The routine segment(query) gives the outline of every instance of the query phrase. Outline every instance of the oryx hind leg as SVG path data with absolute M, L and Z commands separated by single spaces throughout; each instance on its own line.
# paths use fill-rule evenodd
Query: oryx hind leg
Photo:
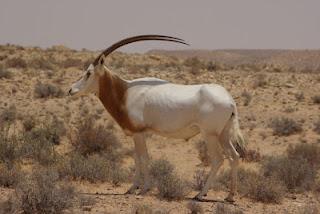
M 211 169 L 209 175 L 205 184 L 201 191 L 196 195 L 195 199 L 200 200 L 201 200 L 202 197 L 206 195 L 214 180 L 217 172 L 223 163 L 223 154 L 221 146 L 219 142 L 219 138 L 216 135 L 204 134 L 204 138 L 206 142 L 208 155 L 210 159 Z

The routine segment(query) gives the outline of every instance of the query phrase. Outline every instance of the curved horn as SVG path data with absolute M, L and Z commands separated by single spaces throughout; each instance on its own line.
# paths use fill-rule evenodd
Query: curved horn
M 115 43 L 106 49 L 94 60 L 93 65 L 95 66 L 98 64 L 99 60 L 102 55 L 107 56 L 115 50 L 122 46 L 126 45 L 127 44 L 139 41 L 150 40 L 167 41 L 179 43 L 187 45 L 190 45 L 183 40 L 175 37 L 174 37 L 159 35 L 139 35 L 141 36 L 136 36 L 127 38 Z

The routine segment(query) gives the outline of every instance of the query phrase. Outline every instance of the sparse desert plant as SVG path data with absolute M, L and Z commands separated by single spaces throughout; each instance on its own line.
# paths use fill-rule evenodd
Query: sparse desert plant
M 300 143 L 299 143 L 295 145 L 289 145 L 287 151 L 287 155 L 289 159 L 296 159 L 298 160 L 303 159 L 307 161 L 310 165 L 311 167 L 315 168 L 315 169 L 320 167 L 320 146 L 316 144 Z
M 61 66 L 64 68 L 76 67 L 81 69 L 82 67 L 82 60 L 80 59 L 71 58 L 67 58 L 67 59 L 62 62 L 61 61 Z
M 161 207 L 162 208 L 158 207 L 156 208 L 148 204 L 138 203 L 140 204 L 136 204 L 133 208 L 132 213 L 137 214 L 170 214 L 168 213 L 170 212 L 165 209 Z
M 160 197 L 169 200 L 179 200 L 186 196 L 189 190 L 187 182 L 176 175 L 173 165 L 171 163 L 164 159 L 153 160 L 150 166 L 150 176 L 151 174 L 153 180 L 152 183 L 157 187 L 159 194 Z
M 299 102 L 304 100 L 305 98 L 304 93 L 302 92 L 298 92 L 300 93 L 297 93 L 294 95 L 297 101 L 299 101 Z
M 158 160 L 153 160 L 150 165 L 150 174 L 155 181 L 156 181 L 162 178 L 162 177 L 167 176 L 173 173 L 174 169 L 174 167 L 168 160 L 164 159 L 156 159 Z
M 279 136 L 288 136 L 292 134 L 298 133 L 302 131 L 302 127 L 301 124 L 290 118 L 283 117 L 280 117 L 272 119 L 269 125 L 269 127 L 273 129 L 273 134 Z
M 246 152 L 246 154 L 244 160 L 248 162 L 260 162 L 262 159 L 262 157 L 259 151 L 259 150 L 248 149 Z
M 203 67 L 203 63 L 198 59 L 200 58 L 194 57 L 190 58 L 187 58 L 184 62 L 183 64 L 186 66 L 191 68 L 191 73 L 194 74 L 198 74 Z
M 314 124 L 314 129 L 313 129 L 316 133 L 320 134 L 320 117 Z
M 238 208 L 233 206 L 234 205 L 227 205 L 222 203 L 218 203 L 215 208 L 215 212 L 213 213 L 218 214 L 244 214 L 244 212 Z
M 95 154 L 85 157 L 80 154 L 74 151 L 67 160 L 61 160 L 58 164 L 57 169 L 59 173 L 60 177 L 68 177 L 74 179 L 87 180 L 93 183 L 100 181 L 107 181 L 112 182 L 115 186 L 127 180 L 128 172 L 122 168 L 121 168 L 120 164 L 110 161 L 106 154 L 102 155 Z
M 34 92 L 36 97 L 39 98 L 43 98 L 54 97 L 58 98 L 63 96 L 64 94 L 64 93 L 61 88 L 58 87 L 54 85 L 47 83 L 42 83 L 38 82 L 35 87 Z
M 15 189 L 15 191 L 17 198 L 16 203 L 10 203 L 15 205 L 14 209 L 18 212 L 22 212 L 27 214 L 40 213 L 62 213 L 63 210 L 71 206 L 72 206 L 72 200 L 75 196 L 74 189 L 69 185 L 61 184 L 57 184 L 58 175 L 54 171 L 41 169 L 36 171 L 30 176 L 28 176 L 20 182 Z
M 316 95 L 312 97 L 312 99 L 313 103 L 318 104 L 320 104 L 320 95 Z
M 2 111 L 0 115 L 0 126 L 3 123 L 10 123 L 14 122 L 17 118 L 18 113 L 17 112 L 16 106 L 14 105 L 12 105 Z
M 15 57 L 7 59 L 6 63 L 6 67 L 17 68 L 23 68 L 23 69 L 27 68 L 27 62 L 23 59 L 18 57 Z
M 282 181 L 290 192 L 299 192 L 312 189 L 316 176 L 316 172 L 313 167 L 309 164 L 307 160 L 302 158 L 298 158 L 292 159 L 285 156 L 279 156 L 277 157 L 270 157 L 266 159 L 263 163 L 263 172 L 264 176 L 271 178 L 275 178 Z
M 190 201 L 187 205 L 187 208 L 190 210 L 191 214 L 200 214 L 204 213 L 204 212 L 200 204 L 201 203 L 198 203 L 194 201 Z
M 243 98 L 243 100 L 244 106 L 248 106 L 250 103 L 252 99 L 252 95 L 248 92 L 247 91 L 243 91 L 241 95 Z
M 45 70 L 52 70 L 54 69 L 54 65 L 50 60 L 43 57 L 37 57 L 39 58 L 34 58 L 28 63 L 30 68 Z
M 71 142 L 75 147 L 77 151 L 86 156 L 95 153 L 99 153 L 104 152 L 109 154 L 110 159 L 115 159 L 119 156 L 118 150 L 121 146 L 121 145 L 115 135 L 109 130 L 105 127 L 101 125 L 96 126 L 92 117 L 90 116 L 85 116 L 84 120 L 79 121 L 75 135 L 71 137 Z
M 5 127 L 0 127 L 0 163 L 2 163 L 6 164 L 7 167 L 12 168 L 14 164 L 14 163 L 19 157 L 18 139 L 17 138 L 15 135 L 10 135 L 9 132 L 9 126 L 3 126 Z
M 0 64 L 0 79 L 11 79 L 13 75 L 13 74 L 12 72 L 6 69 L 2 66 Z
M 18 182 L 21 176 L 21 172 L 19 168 L 16 166 L 12 167 L 8 167 L 8 166 L 4 164 L 0 164 L 0 186 L 5 187 L 14 187 Z
M 169 200 L 180 200 L 184 198 L 188 193 L 189 191 L 188 184 L 186 181 L 179 177 L 174 173 L 172 173 L 157 180 L 156 184 L 159 194 L 160 197 Z
M 207 146 L 205 141 L 199 141 L 196 145 L 198 152 L 198 156 L 204 166 L 208 166 L 209 164 L 209 157 L 207 151 Z
M 253 84 L 253 88 L 264 87 L 268 84 L 268 82 L 266 74 L 261 73 L 257 75 L 256 74 Z
M 26 131 L 30 131 L 35 127 L 37 122 L 36 121 L 34 117 L 32 116 L 25 116 L 22 122 L 22 124 L 25 132 Z

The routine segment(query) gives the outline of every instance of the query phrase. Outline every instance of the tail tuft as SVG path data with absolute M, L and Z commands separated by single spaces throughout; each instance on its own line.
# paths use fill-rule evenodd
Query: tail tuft
M 247 154 L 246 143 L 247 145 L 247 143 L 244 138 L 241 132 L 238 121 L 237 113 L 232 115 L 233 119 L 233 132 L 232 143 L 234 146 L 236 150 L 239 154 L 241 158 L 245 159 Z

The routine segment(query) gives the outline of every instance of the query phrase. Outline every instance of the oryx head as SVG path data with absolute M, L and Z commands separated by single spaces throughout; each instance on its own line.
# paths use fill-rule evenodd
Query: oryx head
M 179 43 L 183 44 L 188 45 L 184 40 L 177 38 L 168 36 L 156 35 L 141 35 L 124 39 L 112 45 L 103 51 L 89 66 L 80 79 L 72 85 L 69 91 L 69 95 L 76 95 L 74 94 L 80 95 L 90 93 L 98 93 L 99 87 L 99 79 L 103 74 L 107 68 L 105 67 L 104 63 L 107 56 L 120 47 L 133 42 L 148 40 L 152 40 L 167 41 Z

